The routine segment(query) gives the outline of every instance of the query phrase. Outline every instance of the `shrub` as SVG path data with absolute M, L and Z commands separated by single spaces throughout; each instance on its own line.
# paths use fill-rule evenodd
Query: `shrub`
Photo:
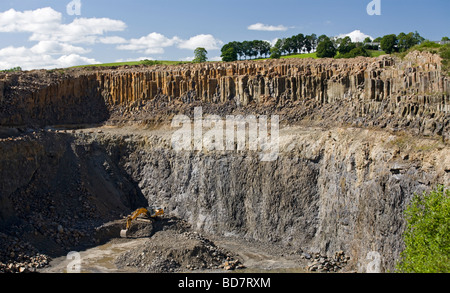
M 447 44 L 440 47 L 439 53 L 442 59 L 442 69 L 445 73 L 446 71 L 449 76 L 450 74 L 450 44 Z
M 0 70 L 0 72 L 18 72 L 22 71 L 22 68 L 20 67 L 15 67 L 13 68 L 4 70 Z
M 318 44 L 316 54 L 317 52 L 317 57 L 322 58 L 332 58 L 336 55 L 337 51 L 333 43 L 328 37 L 324 37 L 322 41 Z
M 420 195 L 415 194 L 411 203 L 405 211 L 405 217 L 407 222 L 407 226 L 403 236 L 405 244 L 405 249 L 401 254 L 401 259 L 396 268 L 398 272 L 407 273 L 446 273 L 450 272 L 450 190 L 444 188 L 444 186 L 439 186 L 428 194 L 424 192 Z
M 151 60 L 145 59 L 146 60 L 142 60 L 141 63 L 142 64 L 148 66 L 163 64 L 159 61 L 155 60 Z
M 372 55 L 363 47 L 358 47 L 353 49 L 349 52 L 344 54 L 340 54 L 335 58 L 354 58 L 360 56 L 366 57 L 370 57 Z

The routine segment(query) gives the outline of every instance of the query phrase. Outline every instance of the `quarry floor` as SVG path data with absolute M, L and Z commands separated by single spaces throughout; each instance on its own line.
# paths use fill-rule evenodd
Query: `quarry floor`
M 282 250 L 278 247 L 243 240 L 234 238 L 211 236 L 217 246 L 227 250 L 238 259 L 246 267 L 239 269 L 227 270 L 223 268 L 207 269 L 198 269 L 192 270 L 184 268 L 176 272 L 180 273 L 224 273 L 228 272 L 245 273 L 308 273 L 306 267 L 308 263 L 306 259 L 299 254 Z M 111 240 L 107 243 L 103 245 L 78 252 L 80 255 L 80 273 L 139 273 L 144 272 L 133 266 L 119 267 L 116 260 L 118 256 L 131 250 L 144 246 L 147 241 L 151 241 L 151 238 L 132 238 L 124 239 L 119 238 Z M 51 260 L 50 266 L 37 271 L 41 273 L 67 273 L 73 259 L 69 259 L 65 256 Z M 167 242 L 164 249 L 171 250 L 173 242 Z

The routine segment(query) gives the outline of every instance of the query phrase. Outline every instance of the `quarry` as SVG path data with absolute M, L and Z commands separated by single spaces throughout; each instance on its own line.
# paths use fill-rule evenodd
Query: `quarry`
M 440 55 L 414 51 L 402 58 L 386 55 L 374 58 L 332 59 L 291 59 L 146 66 L 98 67 L 30 71 L 0 74 L 0 272 L 67 272 L 71 259 L 66 258 L 69 252 L 80 252 L 82 272 L 132 272 L 157 273 L 238 271 L 247 272 L 369 272 L 373 261 L 377 261 L 380 272 L 392 271 L 404 246 L 402 236 L 405 226 L 403 211 L 415 193 L 429 190 L 439 184 L 450 186 L 450 78 L 442 72 Z M 164 207 L 164 215 L 153 221 L 136 220 L 127 239 L 119 237 L 128 216 L 137 209 L 152 206 Z M 227 126 L 227 117 L 244 117 L 241 132 Z M 173 141 L 188 137 L 185 147 L 176 148 Z M 265 151 L 276 155 L 262 160 Z M 269 142 L 276 137 L 276 147 Z

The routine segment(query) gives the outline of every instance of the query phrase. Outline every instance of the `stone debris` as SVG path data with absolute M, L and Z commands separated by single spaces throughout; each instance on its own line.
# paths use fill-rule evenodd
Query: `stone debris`
M 232 260 L 228 258 L 228 260 L 218 267 L 221 268 L 222 268 L 227 271 L 239 269 L 242 269 L 247 268 L 239 261 L 241 260 L 235 259 L 237 260 Z
M 323 273 L 328 272 L 338 272 L 342 270 L 347 264 L 351 257 L 345 255 L 344 251 L 339 251 L 335 253 L 334 257 L 330 257 L 322 255 L 318 253 L 314 254 L 314 256 L 308 255 L 310 254 L 305 253 L 305 258 L 310 259 L 312 262 L 307 266 L 307 270 L 313 272 L 319 272 Z
M 190 231 L 180 231 L 168 229 L 164 231 L 158 231 L 142 245 L 135 249 L 123 253 L 116 258 L 116 265 L 120 268 L 135 268 L 138 272 L 155 273 L 167 273 L 193 271 L 204 271 L 217 269 L 232 270 L 239 269 L 244 267 L 238 259 L 229 252 L 217 246 L 210 240 L 198 232 Z
M 37 269 L 47 266 L 51 260 L 51 258 L 44 254 L 38 253 L 36 249 L 28 243 L 22 241 L 15 237 L 8 236 L 4 233 L 0 233 L 0 247 L 3 247 L 0 251 L 0 273 L 25 273 L 36 272 Z

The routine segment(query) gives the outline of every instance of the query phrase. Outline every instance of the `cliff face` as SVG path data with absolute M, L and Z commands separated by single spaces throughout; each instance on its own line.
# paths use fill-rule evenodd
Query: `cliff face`
M 403 246 L 401 235 L 404 229 L 403 211 L 413 195 L 441 184 L 450 185 L 450 151 L 448 145 L 450 121 L 450 94 L 449 79 L 441 74 L 439 57 L 425 53 L 412 53 L 403 60 L 386 57 L 345 60 L 287 60 L 190 65 L 31 72 L 0 75 L 0 128 L 18 127 L 15 137 L 0 138 L 0 226 L 5 229 L 16 223 L 25 223 L 24 234 L 37 244 L 43 239 L 32 235 L 54 236 L 58 222 L 63 223 L 82 235 L 89 235 L 83 224 L 114 218 L 144 204 L 165 206 L 170 214 L 187 220 L 198 230 L 221 235 L 230 235 L 278 243 L 306 251 L 331 254 L 342 249 L 351 257 L 351 269 L 366 272 L 369 252 L 380 253 L 382 270 L 392 270 Z M 226 114 L 281 115 L 280 146 L 277 160 L 263 162 L 256 151 L 175 151 L 171 143 L 175 129 L 113 128 L 114 124 L 161 121 L 169 124 L 174 114 L 185 113 L 191 118 L 195 106 L 203 106 L 203 113 L 218 114 L 224 119 Z M 76 130 L 63 134 L 47 129 L 20 135 L 21 126 L 42 126 L 58 124 L 86 124 L 106 121 L 108 125 L 100 130 Z M 66 247 L 74 244 L 71 237 L 51 243 Z M 426 138 L 421 135 L 437 135 L 444 139 Z M 393 133 L 385 130 L 405 130 Z
M 92 235 L 92 223 L 115 219 L 133 209 L 147 204 L 165 207 L 168 215 L 182 218 L 190 222 L 196 230 L 217 235 L 233 236 L 280 244 L 293 249 L 331 255 L 341 250 L 351 257 L 348 269 L 363 272 L 367 270 L 369 253 L 376 252 L 380 257 L 382 271 L 392 270 L 403 248 L 402 233 L 405 227 L 403 211 L 413 194 L 428 190 L 437 183 L 450 185 L 450 148 L 435 140 L 392 135 L 385 132 L 348 128 L 337 128 L 322 130 L 315 128 L 293 127 L 282 130 L 280 134 L 280 154 L 277 161 L 261 162 L 257 152 L 247 151 L 239 152 L 227 151 L 175 152 L 171 146 L 172 131 L 150 131 L 108 128 L 92 133 L 81 130 L 68 134 L 46 131 L 0 142 L 0 149 L 4 155 L 0 157 L 0 226 L 5 233 L 20 222 L 25 230 L 12 229 L 45 251 L 60 246 L 66 247 L 77 243 L 71 234 Z M 57 229 L 58 223 L 73 232 L 58 242 Z M 26 231 L 36 231 L 46 236 L 45 240 Z
M 83 75 L 75 77 L 42 71 L 43 72 L 17 73 L 5 75 L 0 83 L 0 124 L 3 126 L 42 126 L 60 124 L 78 124 L 98 122 L 103 121 L 108 118 L 108 110 L 103 99 L 99 93 L 96 77 L 93 75 Z
M 449 127 L 450 95 L 449 78 L 441 74 L 440 57 L 433 54 L 412 52 L 402 61 L 390 57 L 362 58 L 347 60 L 271 60 L 256 62 L 212 63 L 196 65 L 141 67 L 96 70 L 80 70 L 0 75 L 0 124 L 4 126 L 91 123 L 105 121 L 117 108 L 121 108 L 120 117 L 125 113 L 130 113 L 130 120 L 144 120 L 170 112 L 177 112 L 195 102 L 210 105 L 233 104 L 235 109 L 255 111 L 254 107 L 264 107 L 271 100 L 270 112 L 283 114 L 287 120 L 325 120 L 362 126 L 373 126 L 414 129 L 417 133 L 447 135 Z M 163 107 L 165 112 L 157 113 Z

